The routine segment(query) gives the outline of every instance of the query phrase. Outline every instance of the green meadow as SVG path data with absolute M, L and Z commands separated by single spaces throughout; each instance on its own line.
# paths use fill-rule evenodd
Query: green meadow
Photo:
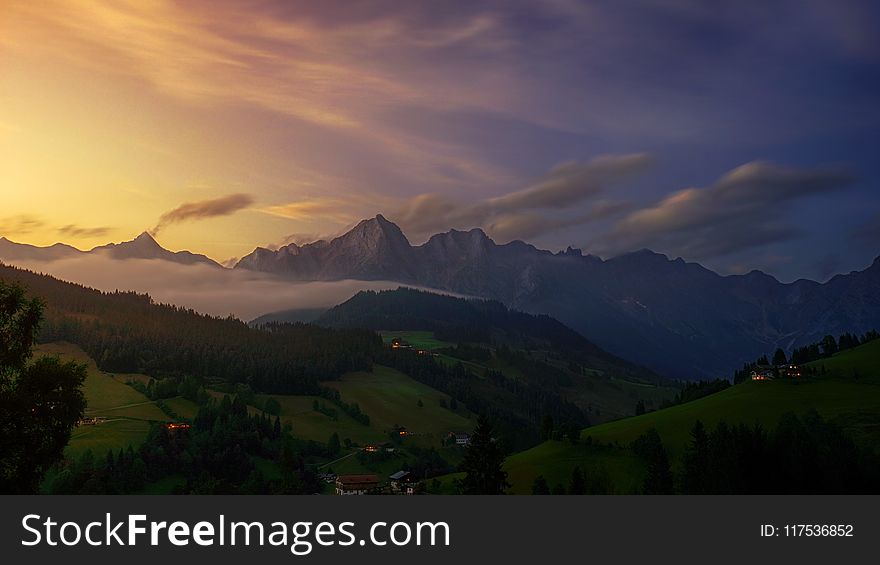
M 150 421 L 165 421 L 170 419 L 155 403 L 139 392 L 124 383 L 122 379 L 130 379 L 132 375 L 116 376 L 100 371 L 93 360 L 80 348 L 70 343 L 39 344 L 34 351 L 35 356 L 55 355 L 64 360 L 87 364 L 87 375 L 82 388 L 87 401 L 85 416 L 90 417 L 100 416 L 107 419 L 102 424 L 78 426 L 73 430 L 65 454 L 76 458 L 90 448 L 96 456 L 103 456 L 109 448 L 115 451 L 131 446 L 136 447 L 144 441 L 148 433 Z
M 280 404 L 282 422 L 291 424 L 296 437 L 324 442 L 335 432 L 343 440 L 347 438 L 358 444 L 387 441 L 391 431 L 400 425 L 406 427 L 412 434 L 407 440 L 417 444 L 438 446 L 450 431 L 469 431 L 474 426 L 469 414 L 460 404 L 457 412 L 448 409 L 450 397 L 395 370 L 377 364 L 371 372 L 356 372 L 347 374 L 337 381 L 322 383 L 339 391 L 342 401 L 349 404 L 357 402 L 361 411 L 369 416 L 371 424 L 365 425 L 355 420 L 331 401 L 320 397 L 304 396 L 270 395 Z M 324 407 L 335 412 L 335 418 L 313 407 L 316 401 Z M 262 403 L 269 395 L 258 395 L 258 401 Z
M 821 376 L 800 380 L 748 381 L 702 399 L 639 416 L 622 419 L 588 428 L 582 432 L 582 441 L 576 445 L 560 441 L 548 441 L 528 450 L 511 455 L 505 463 L 514 493 L 527 494 L 535 477 L 542 474 L 551 486 L 557 483 L 566 484 L 574 467 L 579 466 L 589 474 L 608 475 L 617 493 L 633 492 L 641 482 L 644 472 L 642 463 L 626 448 L 632 441 L 652 427 L 657 429 L 669 453 L 673 467 L 677 466 L 690 439 L 690 430 L 698 418 L 707 426 L 713 426 L 720 421 L 774 426 L 786 412 L 803 413 L 814 409 L 824 417 L 837 423 L 861 442 L 880 446 L 880 339 L 855 348 L 809 364 L 818 369 L 824 366 L 824 372 Z M 588 445 L 587 438 L 592 438 L 593 445 Z
M 838 423 L 859 441 L 876 443 L 880 438 L 880 385 L 871 382 L 834 378 L 817 378 L 800 381 L 785 380 L 743 383 L 696 401 L 591 427 L 582 432 L 582 441 L 577 444 L 559 441 L 550 441 L 509 457 L 505 464 L 515 493 L 524 494 L 530 492 L 532 481 L 539 475 L 544 475 L 550 485 L 568 480 L 574 467 L 579 466 L 589 472 L 607 474 L 618 493 L 632 492 L 640 482 L 643 471 L 640 461 L 627 449 L 632 441 L 652 427 L 657 429 L 669 454 L 672 465 L 676 467 L 689 441 L 692 426 L 697 419 L 710 428 L 722 420 L 730 424 L 774 426 L 782 415 L 789 412 L 801 414 L 814 409 L 824 417 Z
M 415 348 L 426 349 L 437 349 L 454 346 L 453 343 L 436 339 L 433 332 L 427 331 L 381 331 L 380 333 L 385 343 L 390 343 L 394 338 L 399 338 L 407 342 Z
M 874 340 L 857 347 L 838 353 L 829 358 L 812 362 L 807 365 L 821 371 L 823 368 L 827 375 L 843 378 L 850 378 L 861 381 L 880 383 L 880 340 Z

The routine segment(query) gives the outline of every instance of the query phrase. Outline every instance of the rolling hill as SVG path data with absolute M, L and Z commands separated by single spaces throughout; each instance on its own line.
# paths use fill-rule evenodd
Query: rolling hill
M 496 301 L 462 298 L 402 287 L 397 289 L 377 292 L 363 291 L 319 317 L 314 323 L 335 328 L 367 328 L 381 332 L 386 343 L 396 336 L 416 348 L 432 350 L 440 362 L 452 367 L 459 365 L 480 378 L 488 372 L 498 372 L 516 381 L 532 383 L 546 391 L 554 391 L 582 409 L 593 423 L 631 415 L 639 399 L 655 407 L 674 396 L 677 385 L 666 381 L 651 371 L 608 353 L 553 318 L 517 312 Z
M 813 410 L 841 427 L 861 444 L 876 450 L 880 447 L 880 372 L 880 341 L 876 340 L 822 361 L 828 368 L 828 375 L 801 381 L 783 380 L 761 382 L 749 381 L 697 400 L 639 416 L 631 417 L 587 428 L 582 433 L 582 442 L 574 445 L 564 441 L 549 441 L 530 449 L 510 456 L 505 463 L 515 493 L 527 495 L 536 476 L 543 475 L 550 484 L 565 483 L 576 465 L 588 472 L 608 477 L 617 493 L 635 492 L 645 472 L 644 466 L 628 447 L 637 438 L 651 428 L 657 430 L 668 452 L 674 469 L 680 464 L 692 427 L 698 419 L 709 428 L 721 421 L 729 423 L 760 424 L 766 428 L 775 426 L 785 413 L 803 414 Z M 851 372 L 854 367 L 862 376 L 854 379 Z

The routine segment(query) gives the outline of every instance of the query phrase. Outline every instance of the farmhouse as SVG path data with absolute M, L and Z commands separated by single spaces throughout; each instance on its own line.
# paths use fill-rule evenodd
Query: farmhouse
M 421 484 L 410 472 L 401 470 L 389 476 L 391 483 L 391 490 L 392 494 L 411 495 L 417 494 L 421 489 Z
M 759 381 L 772 380 L 776 378 L 776 373 L 773 367 L 767 366 L 758 366 L 750 373 L 751 380 L 755 381 Z
M 394 338 L 391 342 L 392 349 L 410 349 L 413 347 L 409 343 L 404 340 L 400 338 Z
M 169 422 L 164 424 L 165 429 L 171 431 L 186 430 L 190 429 L 191 425 L 189 423 L 177 422 Z
M 361 495 L 368 494 L 376 490 L 378 486 L 378 477 L 375 475 L 337 475 L 335 483 L 336 495 Z
M 464 432 L 450 432 L 450 436 L 454 438 L 455 445 L 463 446 L 467 446 L 470 441 L 470 437 L 468 433 Z
M 795 379 L 801 377 L 801 371 L 799 365 L 789 364 L 774 366 L 776 367 L 761 365 L 756 367 L 751 372 L 750 376 L 751 380 L 757 381 L 772 380 L 778 378 L 790 378 Z

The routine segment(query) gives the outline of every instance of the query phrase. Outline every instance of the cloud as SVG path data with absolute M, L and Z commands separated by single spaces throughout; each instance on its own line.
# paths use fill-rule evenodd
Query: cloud
M 611 231 L 598 239 L 596 246 L 602 251 L 614 253 L 647 247 L 699 260 L 710 259 L 798 237 L 802 232 L 792 205 L 808 197 L 838 189 L 851 183 L 854 179 L 849 173 L 835 169 L 795 169 L 760 161 L 745 164 L 727 173 L 712 185 L 704 188 L 687 188 L 674 192 L 656 204 L 633 212 L 619 221 Z
M 607 187 L 644 172 L 652 165 L 652 158 L 646 154 L 637 154 L 600 156 L 585 163 L 571 161 L 556 166 L 545 175 L 522 189 L 497 197 L 486 199 L 473 204 L 463 204 L 434 193 L 421 194 L 409 200 L 395 213 L 390 215 L 410 237 L 417 239 L 451 228 L 463 229 L 477 227 L 485 228 L 492 236 L 503 240 L 532 238 L 564 228 L 610 217 L 627 209 L 626 203 L 595 200 Z M 594 199 L 590 210 L 582 211 L 576 207 Z M 574 213 L 564 214 L 560 210 L 574 210 Z
M 113 228 L 103 226 L 101 227 L 83 227 L 72 224 L 68 224 L 58 229 L 58 233 L 64 236 L 71 237 L 91 238 L 100 237 L 108 234 Z
M 46 223 L 36 216 L 26 215 L 17 215 L 0 219 L 0 236 L 17 235 L 29 234 L 43 227 Z
M 255 201 L 251 195 L 239 193 L 213 199 L 185 203 L 163 214 L 156 225 L 151 231 L 154 236 L 169 225 L 192 220 L 229 215 L 250 206 Z
M 362 289 L 379 290 L 398 287 L 400 283 L 385 281 L 290 282 L 267 274 L 244 270 L 223 270 L 205 265 L 183 265 L 167 261 L 134 259 L 118 260 L 103 255 L 87 254 L 79 257 L 46 262 L 29 260 L 12 261 L 17 266 L 106 291 L 123 289 L 149 293 L 157 302 L 174 304 L 212 315 L 225 316 L 231 314 L 243 320 L 249 320 L 264 314 L 289 309 L 330 307 L 346 300 Z

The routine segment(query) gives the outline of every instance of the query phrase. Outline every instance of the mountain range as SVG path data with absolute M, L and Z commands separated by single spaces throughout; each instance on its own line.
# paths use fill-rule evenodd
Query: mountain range
M 779 347 L 787 350 L 817 341 L 827 334 L 861 333 L 880 327 L 880 257 L 864 270 L 838 275 L 823 284 L 805 279 L 785 284 L 762 272 L 723 276 L 696 264 L 645 249 L 605 260 L 572 248 L 554 254 L 518 240 L 499 246 L 480 229 L 465 231 L 453 230 L 435 235 L 422 245 L 412 245 L 398 226 L 379 215 L 361 222 L 348 232 L 332 240 L 300 245 L 292 244 L 273 250 L 260 247 L 241 259 L 233 268 L 270 273 L 293 281 L 382 280 L 497 300 L 518 311 L 552 316 L 607 351 L 670 377 L 689 379 L 728 376 L 739 366 Z M 147 232 L 132 241 L 98 247 L 86 252 L 61 244 L 39 248 L 0 239 L 0 259 L 10 261 L 33 259 L 50 261 L 91 253 L 103 253 L 115 258 L 161 259 L 178 263 L 220 265 L 203 255 L 166 251 Z
M 787 349 L 817 341 L 827 334 L 862 333 L 880 326 L 880 257 L 864 271 L 836 276 L 824 284 L 803 279 L 787 284 L 759 271 L 724 277 L 698 264 L 676 259 L 645 249 L 605 260 L 571 248 L 556 254 L 517 240 L 500 246 L 479 229 L 440 233 L 421 245 L 412 246 L 398 226 L 379 215 L 361 222 L 342 237 L 303 245 L 290 244 L 275 250 L 259 248 L 239 261 L 235 268 L 275 273 L 294 280 L 322 281 L 346 279 L 389 280 L 497 300 L 521 311 L 551 315 L 610 352 L 673 377 L 689 379 L 728 375 L 743 363 L 779 347 Z
M 183 251 L 173 252 L 162 248 L 149 233 L 143 232 L 133 240 L 99 246 L 87 251 L 82 251 L 69 245 L 58 243 L 50 246 L 42 247 L 13 242 L 4 237 L 0 237 L 0 260 L 11 261 L 21 260 L 52 261 L 79 257 L 91 254 L 102 254 L 114 259 L 122 260 L 129 259 L 140 259 L 163 260 L 187 265 L 198 264 L 204 264 L 220 268 L 219 264 L 204 255 Z

